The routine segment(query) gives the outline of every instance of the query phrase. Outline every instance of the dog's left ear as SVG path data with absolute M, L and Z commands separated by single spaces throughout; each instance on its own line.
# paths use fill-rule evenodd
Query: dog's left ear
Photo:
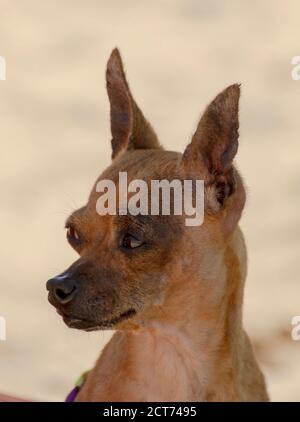
M 157 137 L 153 129 L 146 119 L 133 98 L 126 79 L 121 57 L 118 49 L 114 49 L 108 61 L 106 74 L 107 90 L 110 102 L 110 106 L 112 141 L 112 159 L 116 158 L 119 154 L 127 150 L 134 149 L 149 149 L 160 148 Z
M 238 148 L 238 131 L 239 125 L 238 114 L 240 91 L 240 87 L 237 83 L 230 86 L 218 95 L 206 109 L 200 120 L 199 124 L 190 144 L 187 147 L 183 156 L 183 164 L 187 173 L 193 176 L 201 174 L 205 182 L 206 189 L 210 190 L 212 198 L 215 202 L 214 208 L 219 208 L 234 191 L 235 187 L 234 170 L 232 164 Z

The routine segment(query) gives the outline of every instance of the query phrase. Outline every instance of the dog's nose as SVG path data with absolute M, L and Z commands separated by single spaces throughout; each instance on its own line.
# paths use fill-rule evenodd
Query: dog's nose
M 46 288 L 54 297 L 60 304 L 64 304 L 68 303 L 73 300 L 78 290 L 78 287 L 75 281 L 69 278 L 63 277 L 58 276 L 47 281 Z

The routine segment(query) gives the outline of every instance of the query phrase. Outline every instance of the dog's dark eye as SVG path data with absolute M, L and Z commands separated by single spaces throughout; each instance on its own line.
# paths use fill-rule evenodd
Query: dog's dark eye
M 78 242 L 76 243 L 80 242 L 80 237 L 78 233 L 74 227 L 70 226 L 68 227 L 67 228 L 67 237 L 69 241 Z
M 142 241 L 137 239 L 134 236 L 127 234 L 123 237 L 122 245 L 124 248 L 129 249 L 134 249 L 140 247 L 143 243 Z

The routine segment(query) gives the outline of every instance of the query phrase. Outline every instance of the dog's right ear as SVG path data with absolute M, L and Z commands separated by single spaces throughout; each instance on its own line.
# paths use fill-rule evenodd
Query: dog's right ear
M 106 76 L 107 88 L 110 104 L 111 130 L 112 136 L 112 157 L 113 159 L 120 155 L 123 151 L 134 149 L 151 149 L 160 148 L 159 142 L 155 133 L 151 126 L 147 121 L 133 98 L 126 79 L 121 57 L 118 49 L 114 49 L 108 61 Z
M 209 104 L 201 118 L 191 142 L 187 147 L 183 155 L 182 162 L 186 173 L 193 178 L 199 178 L 204 179 L 205 187 L 205 198 L 206 208 L 211 212 L 215 214 L 221 212 L 223 220 L 222 225 L 224 234 L 228 234 L 232 232 L 240 217 L 245 203 L 245 190 L 241 178 L 233 165 L 233 161 L 238 149 L 239 108 L 240 88 L 239 84 L 235 84 L 230 86 L 223 91 Z
M 238 140 L 239 136 L 238 131 L 239 125 L 238 114 L 239 108 L 240 86 L 237 84 L 233 84 L 223 91 L 209 104 L 201 118 L 196 131 L 191 142 L 186 149 L 183 156 L 183 163 L 185 168 L 189 174 L 201 174 L 204 179 L 206 187 L 214 190 L 217 202 L 222 205 L 226 200 L 235 190 L 235 182 L 233 163 L 238 147 Z

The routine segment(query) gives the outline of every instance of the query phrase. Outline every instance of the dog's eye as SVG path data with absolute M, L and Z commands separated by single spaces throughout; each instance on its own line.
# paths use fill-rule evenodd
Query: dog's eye
M 78 233 L 74 227 L 70 226 L 68 227 L 67 228 L 67 236 L 68 240 L 78 242 L 80 242 L 80 237 Z
M 140 247 L 143 243 L 143 242 L 137 239 L 134 236 L 127 234 L 123 237 L 122 245 L 124 248 L 129 249 L 134 249 Z

